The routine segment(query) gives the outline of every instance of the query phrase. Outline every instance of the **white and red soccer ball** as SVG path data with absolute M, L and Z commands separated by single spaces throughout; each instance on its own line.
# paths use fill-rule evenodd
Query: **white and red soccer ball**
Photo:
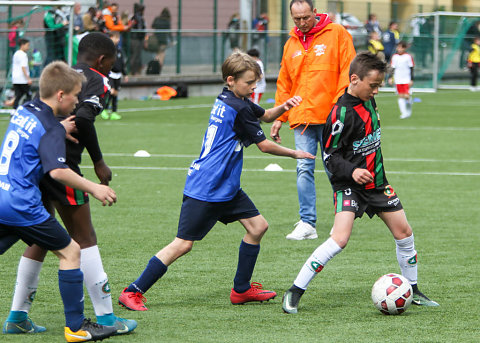
M 386 315 L 395 315 L 403 313 L 411 304 L 413 295 L 413 291 L 409 282 L 404 276 L 393 273 L 392 273 L 381 276 L 375 283 L 372 288 L 372 300 L 377 309 Z

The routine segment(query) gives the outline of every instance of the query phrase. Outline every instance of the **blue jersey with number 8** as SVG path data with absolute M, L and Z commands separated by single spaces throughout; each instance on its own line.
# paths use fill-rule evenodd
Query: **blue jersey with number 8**
M 51 108 L 41 101 L 37 99 L 19 107 L 10 120 L 0 151 L 0 223 L 13 226 L 29 226 L 41 223 L 48 219 L 50 215 L 46 210 L 43 205 L 39 188 L 39 183 L 44 174 L 53 169 L 60 168 L 69 168 L 65 163 L 65 145 L 57 143 L 65 141 L 65 130 L 55 117 Z

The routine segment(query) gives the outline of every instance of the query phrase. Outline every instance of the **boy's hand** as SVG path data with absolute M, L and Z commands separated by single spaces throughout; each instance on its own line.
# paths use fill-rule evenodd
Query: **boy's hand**
M 310 159 L 314 159 L 317 157 L 310 153 L 303 151 L 299 150 L 295 150 L 294 157 L 296 159 L 303 159 L 305 158 Z
M 103 159 L 101 159 L 101 160 L 95 163 L 94 164 L 94 169 L 97 176 L 100 181 L 102 185 L 108 185 L 112 178 L 112 173 L 110 169 L 105 163 Z
M 115 191 L 109 187 L 105 185 L 102 185 L 98 184 L 100 185 L 96 185 L 95 189 L 92 193 L 93 196 L 101 202 L 103 206 L 107 206 L 106 205 L 110 206 L 117 201 L 117 197 Z
M 282 122 L 278 120 L 275 120 L 272 125 L 271 127 L 271 131 L 270 136 L 276 143 L 281 144 L 281 138 L 279 134 L 282 124 Z
M 60 122 L 64 127 L 66 132 L 66 138 L 74 143 L 78 144 L 80 142 L 70 134 L 78 132 L 75 123 L 75 116 L 73 115 L 65 119 Z
M 352 176 L 353 180 L 357 183 L 362 185 L 371 182 L 373 182 L 373 177 L 370 172 L 367 169 L 357 168 L 353 171 Z
M 287 111 L 294 107 L 298 106 L 302 100 L 303 99 L 299 96 L 295 96 L 289 99 L 284 103 L 283 108 Z

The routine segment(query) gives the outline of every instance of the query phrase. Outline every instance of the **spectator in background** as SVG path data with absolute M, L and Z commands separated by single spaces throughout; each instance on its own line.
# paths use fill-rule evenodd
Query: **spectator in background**
M 68 21 L 61 10 L 59 5 L 51 8 L 45 13 L 44 18 L 44 28 L 48 29 L 45 33 L 45 40 L 47 55 L 45 61 L 45 65 L 47 65 L 51 62 L 55 60 L 59 60 L 66 61 L 64 53 L 66 37 L 67 32 L 65 27 L 68 25 Z
M 251 95 L 251 98 L 252 102 L 258 105 L 262 96 L 266 89 L 266 82 L 263 62 L 260 58 L 260 53 L 258 49 L 254 48 L 251 49 L 246 52 L 250 56 L 255 60 L 260 67 L 261 73 L 261 77 L 257 82 L 256 87 L 254 91 Z
M 141 57 L 141 53 L 146 43 L 146 36 L 145 32 L 134 32 L 137 30 L 145 30 L 146 28 L 144 16 L 144 5 L 139 3 L 135 3 L 133 8 L 134 14 L 131 19 L 131 28 L 135 31 L 130 33 L 130 71 L 132 75 L 140 74 L 142 69 Z
M 470 54 L 472 42 L 473 44 L 476 37 L 480 37 L 480 20 L 476 20 L 468 29 L 466 33 L 464 38 L 463 43 L 460 59 L 460 68 L 469 67 L 465 64 L 466 60 L 465 55 L 469 53 Z
M 380 37 L 382 33 L 379 23 L 375 14 L 370 14 L 367 22 L 365 25 L 365 29 L 366 29 L 368 34 L 370 34 L 372 32 L 377 32 Z
M 32 77 L 36 78 L 40 77 L 41 71 L 41 67 L 43 63 L 43 60 L 41 52 L 37 49 L 34 49 L 32 55 L 33 62 L 32 65 Z
M 385 59 L 386 62 L 389 62 L 393 54 L 395 53 L 396 49 L 396 45 L 398 44 L 400 36 L 398 29 L 398 23 L 394 21 L 392 21 L 389 25 L 388 30 L 385 31 L 382 36 L 382 43 L 384 47 Z
M 478 70 L 480 63 L 480 36 L 474 38 L 474 42 L 471 44 L 471 48 L 469 56 L 468 55 L 467 65 L 470 70 L 471 76 L 471 85 L 470 90 L 472 91 L 476 91 L 480 90 L 477 86 Z
M 125 64 L 125 60 L 122 49 L 119 45 L 120 39 L 120 33 L 116 31 L 109 32 L 109 36 L 114 43 L 116 48 L 116 58 L 111 70 L 108 75 L 109 83 L 111 88 L 109 94 L 107 94 L 107 98 L 106 103 L 103 110 L 100 115 L 101 115 L 102 119 L 109 120 L 120 120 L 122 117 L 117 112 L 118 94 L 120 89 L 122 76 L 125 76 L 125 81 L 128 82 L 128 77 L 126 71 Z M 112 111 L 109 111 L 110 103 Z
M 23 38 L 19 40 L 19 48 L 13 56 L 12 65 L 12 82 L 15 93 L 15 100 L 13 106 L 14 109 L 16 109 L 20 103 L 20 101 L 25 94 L 26 98 L 25 101 L 29 101 L 31 98 L 30 86 L 32 82 L 30 77 L 28 57 L 27 53 L 30 47 L 29 40 Z
M 255 47 L 259 48 L 265 44 L 268 40 L 267 34 L 268 28 L 269 19 L 267 13 L 263 13 L 252 21 L 252 29 L 256 30 L 257 32 L 252 35 L 252 45 Z
M 90 7 L 87 11 L 82 17 L 84 30 L 90 32 L 96 31 L 100 31 L 100 25 L 101 11 L 97 9 L 94 7 Z
M 157 53 L 155 59 L 159 62 L 160 66 L 160 71 L 163 67 L 165 58 L 166 50 L 169 45 L 172 41 L 172 36 L 171 32 L 155 32 L 154 35 L 157 45 L 158 43 Z M 162 10 L 159 16 L 155 17 L 152 25 L 152 29 L 159 30 L 171 30 L 171 15 L 169 9 L 166 7 L 162 9 Z
M 380 39 L 380 35 L 375 31 L 373 31 L 369 34 L 368 51 L 369 51 L 383 61 L 385 61 L 385 58 L 384 47 Z
M 84 27 L 83 20 L 81 12 L 81 4 L 77 2 L 74 5 L 74 12 L 73 19 L 74 33 L 77 34 L 81 33 L 84 31 Z
M 22 19 L 18 20 L 13 21 L 10 27 L 10 30 L 8 34 L 9 48 L 9 59 L 11 58 L 17 49 L 19 39 L 22 37 L 23 33 L 20 32 L 20 28 L 23 27 L 24 24 Z
M 122 32 L 130 30 L 131 26 L 129 25 L 125 26 L 122 21 L 118 13 L 118 3 L 112 3 L 111 5 L 106 7 L 102 12 L 105 28 L 108 31 L 115 31 Z
M 239 15 L 238 13 L 234 13 L 231 17 L 227 27 L 229 32 L 228 37 L 230 41 L 230 45 L 232 50 L 239 48 L 239 35 L 238 31 L 240 30 L 240 20 Z
M 23 36 L 23 32 L 20 31 L 20 28 L 23 27 L 23 19 L 18 19 L 20 20 L 16 20 L 11 23 L 10 30 L 8 34 L 8 54 L 7 59 L 9 62 L 12 58 L 17 49 L 19 40 Z M 7 63 L 6 70 L 6 75 L 8 75 L 10 68 L 11 67 L 9 63 Z

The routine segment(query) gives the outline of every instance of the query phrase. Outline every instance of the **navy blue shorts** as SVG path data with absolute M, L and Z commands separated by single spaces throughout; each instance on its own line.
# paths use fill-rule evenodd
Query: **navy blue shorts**
M 388 185 L 383 189 L 359 190 L 348 188 L 334 193 L 334 198 L 335 214 L 344 211 L 355 212 L 355 218 L 361 218 L 364 212 L 371 218 L 376 214 L 383 212 L 394 212 L 404 209 L 392 186 Z
M 63 249 L 70 244 L 71 238 L 67 232 L 54 217 L 51 217 L 44 222 L 36 225 L 23 227 L 15 226 L 11 226 L 0 224 L 0 253 L 1 255 L 20 239 L 30 246 L 30 245 L 35 244 L 45 249 L 54 251 Z
M 179 221 L 177 236 L 179 238 L 193 241 L 198 240 L 202 240 L 215 224 L 219 221 L 226 224 L 242 219 L 251 218 L 260 214 L 254 204 L 243 190 L 239 190 L 235 197 L 231 200 L 226 202 L 211 202 L 201 201 L 184 195 Z

